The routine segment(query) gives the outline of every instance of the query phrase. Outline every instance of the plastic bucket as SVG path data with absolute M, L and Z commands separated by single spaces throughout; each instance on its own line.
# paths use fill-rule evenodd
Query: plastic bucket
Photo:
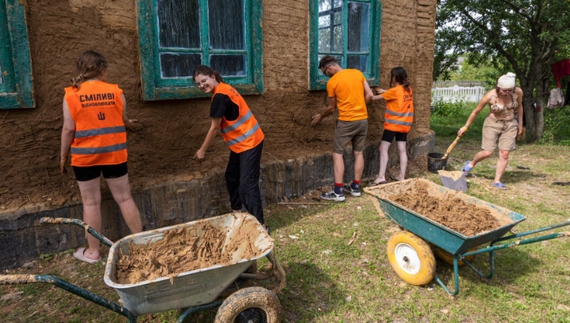
M 438 172 L 436 171 L 445 169 L 447 161 L 447 157 L 446 159 L 442 159 L 442 158 L 445 154 L 437 153 L 429 153 L 428 156 L 428 170 L 432 172 Z

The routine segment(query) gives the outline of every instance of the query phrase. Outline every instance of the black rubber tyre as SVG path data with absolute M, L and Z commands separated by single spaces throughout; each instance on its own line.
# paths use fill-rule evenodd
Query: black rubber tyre
M 240 290 L 234 293 L 225 300 L 219 308 L 215 319 L 213 323 L 277 323 L 281 322 L 282 311 L 280 301 L 274 293 L 262 287 L 249 287 Z

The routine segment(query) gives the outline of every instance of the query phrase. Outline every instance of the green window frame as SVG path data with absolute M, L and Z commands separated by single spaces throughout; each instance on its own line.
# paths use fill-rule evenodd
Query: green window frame
M 310 0 L 310 81 L 309 86 L 311 90 L 325 90 L 328 79 L 318 68 L 319 60 L 326 55 L 332 55 L 338 60 L 343 68 L 355 68 L 362 71 L 371 86 L 379 86 L 380 60 L 381 4 L 379 0 Z
M 261 94 L 264 90 L 262 67 L 262 0 L 191 0 L 168 1 L 164 0 L 137 0 L 139 45 L 141 65 L 142 93 L 144 101 L 193 98 L 209 96 L 196 87 L 191 74 L 195 66 L 200 64 L 209 66 L 222 73 L 224 81 L 236 88 L 242 95 L 251 94 Z M 227 15 L 228 6 L 242 5 L 242 20 Z M 228 25 L 231 18 L 233 23 L 240 25 L 244 29 L 232 30 Z M 183 26 L 171 24 L 173 20 L 189 23 Z M 215 65 L 226 68 L 226 75 Z M 187 19 L 189 15 L 198 19 Z M 186 33 L 192 36 L 178 36 Z M 237 37 L 233 37 L 235 33 L 239 33 Z
M 26 21 L 24 8 L 20 1 L 16 0 L 7 0 L 0 3 L 0 42 L 0 80 L 0 109 L 30 108 L 34 108 L 35 104 L 33 99 L 32 72 Z

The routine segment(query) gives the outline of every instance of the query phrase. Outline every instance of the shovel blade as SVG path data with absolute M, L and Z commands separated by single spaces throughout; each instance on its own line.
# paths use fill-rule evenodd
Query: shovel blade
M 438 173 L 444 187 L 452 189 L 459 191 L 466 192 L 467 190 L 467 184 L 465 174 L 461 171 L 451 171 L 440 170 Z

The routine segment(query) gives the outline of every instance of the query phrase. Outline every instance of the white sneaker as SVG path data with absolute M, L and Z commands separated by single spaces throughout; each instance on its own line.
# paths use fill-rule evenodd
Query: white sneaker
M 332 201 L 344 201 L 345 199 L 345 198 L 344 194 L 338 194 L 333 190 L 331 190 L 331 191 L 327 193 L 323 193 L 321 196 L 322 199 Z
M 350 185 L 344 185 L 343 189 L 344 189 L 345 192 L 349 193 L 353 196 L 356 197 L 360 197 L 361 195 L 361 193 L 359 188 L 354 188 Z

